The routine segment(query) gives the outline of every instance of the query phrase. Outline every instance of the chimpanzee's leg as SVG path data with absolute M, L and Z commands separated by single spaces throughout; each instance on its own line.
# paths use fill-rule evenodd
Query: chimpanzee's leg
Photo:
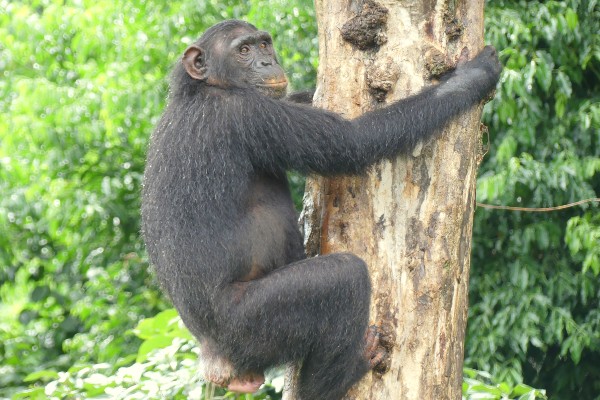
M 351 386 L 360 379 L 363 375 L 383 361 L 387 353 L 379 344 L 379 332 L 375 326 L 370 326 L 365 335 L 365 342 L 361 345 L 362 355 L 357 363 L 355 353 L 348 351 L 332 358 L 332 350 L 325 349 L 312 353 L 303 361 L 299 376 L 298 393 L 300 399 L 320 399 L 323 393 L 329 393 L 327 398 L 336 399 L 341 399 Z M 336 368 L 328 368 L 327 365 L 334 365 Z
M 322 398 L 330 400 L 338 399 L 370 368 L 371 356 L 365 356 L 365 334 L 367 330 L 370 295 L 370 279 L 364 262 L 352 254 L 333 254 L 300 261 L 278 269 L 259 279 L 247 282 L 234 284 L 224 289 L 219 297 L 215 299 L 219 337 L 214 338 L 221 350 L 237 369 L 243 371 L 262 371 L 266 367 L 291 361 L 304 360 L 300 373 L 299 390 L 302 400 Z

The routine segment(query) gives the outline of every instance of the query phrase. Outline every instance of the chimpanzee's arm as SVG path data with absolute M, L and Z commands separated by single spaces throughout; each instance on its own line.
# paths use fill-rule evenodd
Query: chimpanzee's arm
M 441 129 L 447 121 L 481 101 L 493 90 L 498 79 L 501 68 L 493 48 L 487 46 L 477 57 L 461 66 L 439 85 L 426 89 L 420 93 L 350 121 L 330 112 L 288 102 L 262 98 L 258 100 L 250 96 L 243 97 L 244 144 L 255 166 L 269 170 L 294 169 L 303 172 L 316 172 L 322 174 L 353 173 L 360 172 L 379 159 L 410 152 L 420 140 L 425 140 Z

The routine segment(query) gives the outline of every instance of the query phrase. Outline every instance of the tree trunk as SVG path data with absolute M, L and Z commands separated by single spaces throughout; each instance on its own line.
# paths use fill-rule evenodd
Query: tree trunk
M 329 179 L 315 177 L 308 180 L 303 222 L 309 254 L 350 251 L 363 258 L 370 267 L 373 290 L 370 321 L 384 329 L 384 343 L 390 354 L 385 374 L 371 372 L 348 395 L 349 399 L 373 400 L 406 399 L 461 399 L 461 391 L 465 328 L 467 318 L 469 265 L 477 167 L 481 156 L 480 106 L 450 122 L 440 137 L 422 145 L 410 156 L 377 163 L 366 176 Z M 465 47 L 473 57 L 483 46 L 483 0 L 361 1 L 335 0 L 315 0 L 319 29 L 320 61 L 315 106 L 334 111 L 348 118 L 354 118 L 365 112 L 419 91 L 455 63 Z M 294 399 L 292 381 L 285 398 Z

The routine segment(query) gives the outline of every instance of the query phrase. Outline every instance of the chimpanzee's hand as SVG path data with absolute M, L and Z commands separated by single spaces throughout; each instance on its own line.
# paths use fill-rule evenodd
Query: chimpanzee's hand
M 442 78 L 442 81 L 436 90 L 438 96 L 450 95 L 460 93 L 469 93 L 466 97 L 477 101 L 485 99 L 494 89 L 499 78 L 502 67 L 499 61 L 497 53 L 494 47 L 490 46 L 486 46 L 477 56 L 468 61 L 468 50 L 465 48 L 462 52 L 455 70 Z
M 493 81 L 494 85 L 498 81 L 502 68 L 502 66 L 499 61 L 496 49 L 492 46 L 487 45 L 473 60 L 465 60 L 469 57 L 467 53 L 465 57 L 465 51 L 463 50 L 457 66 L 457 72 L 460 74 L 469 70 L 482 70 L 486 72 L 490 81 Z

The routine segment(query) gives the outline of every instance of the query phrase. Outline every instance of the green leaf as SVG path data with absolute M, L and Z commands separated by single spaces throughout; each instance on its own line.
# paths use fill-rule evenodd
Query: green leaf
M 571 358 L 575 364 L 576 366 L 580 362 L 583 349 L 583 344 L 580 339 L 576 337 L 571 343 L 569 350 L 570 352 Z
M 510 394 L 512 389 L 507 383 L 503 382 L 498 385 L 498 389 L 502 392 L 503 395 L 507 394 L 506 395 Z
M 30 298 L 32 302 L 40 302 L 46 299 L 50 296 L 51 292 L 50 288 L 46 285 L 36 286 L 35 288 L 31 293 Z
M 19 393 L 14 394 L 11 398 L 11 400 L 47 400 L 48 398 L 45 393 L 45 389 L 42 385 L 42 387 L 38 387 L 30 389 L 25 390 Z
M 567 100 L 567 96 L 563 93 L 558 93 L 556 94 L 555 105 L 555 111 L 558 117 L 561 118 L 565 115 Z
M 566 98 L 566 99 L 571 97 L 573 91 L 572 88 L 572 83 L 570 79 L 563 70 L 558 71 L 556 76 L 556 80 L 558 87 L 558 93 Z
M 32 382 L 40 380 L 44 381 L 53 379 L 57 379 L 59 376 L 57 372 L 53 370 L 42 370 L 40 371 L 34 372 L 27 375 L 23 380 L 25 382 Z
M 173 337 L 165 336 L 155 336 L 143 342 L 138 351 L 138 355 L 135 362 L 140 363 L 146 361 L 148 354 L 153 351 L 165 348 L 169 346 L 173 343 Z
M 519 385 L 515 386 L 511 394 L 511 396 L 520 396 L 531 393 L 534 389 L 531 387 L 524 384 L 517 384 Z
M 172 330 L 172 325 L 178 321 L 178 312 L 174 309 L 168 309 L 151 318 L 147 318 L 139 322 L 135 330 L 137 336 L 143 339 L 147 339 L 157 335 L 163 334 Z
M 576 12 L 570 8 L 568 8 L 566 12 L 565 16 L 569 29 L 574 30 L 577 28 L 579 21 L 578 16 Z
M 553 66 L 550 58 L 550 61 L 546 59 L 547 55 L 546 53 L 538 52 L 537 65 L 535 72 L 535 77 L 537 82 L 546 94 L 548 93 L 552 83 L 552 74 Z

